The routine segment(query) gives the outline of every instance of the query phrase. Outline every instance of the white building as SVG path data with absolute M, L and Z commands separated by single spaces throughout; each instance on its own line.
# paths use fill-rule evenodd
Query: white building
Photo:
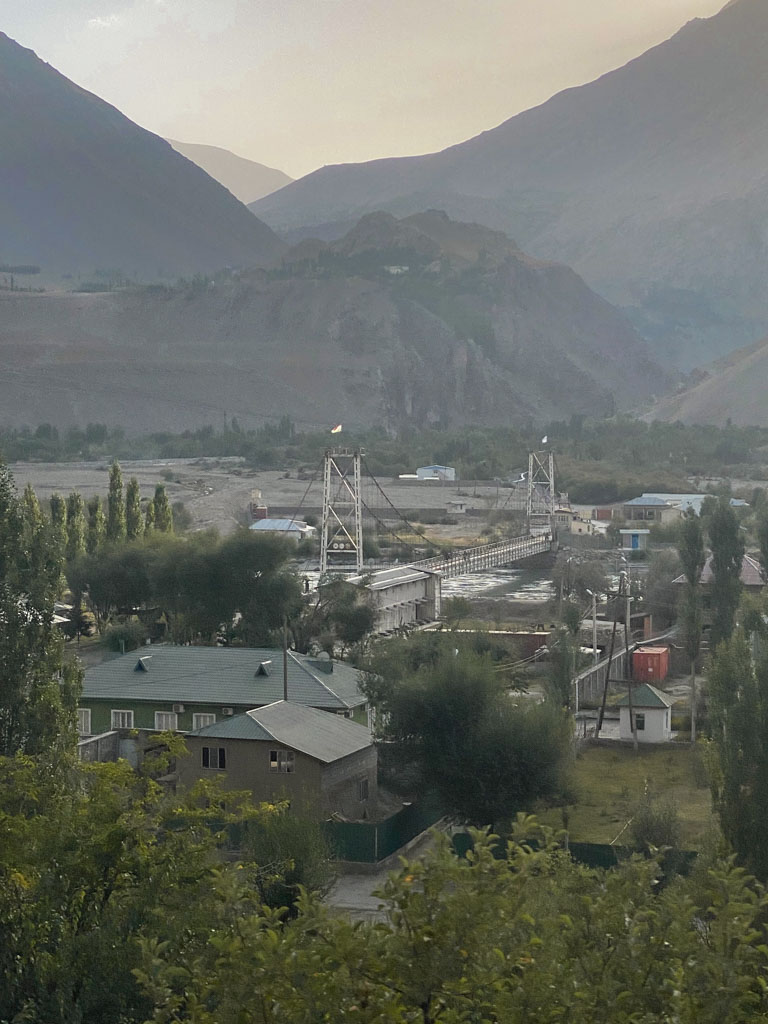
M 417 479 L 422 480 L 456 481 L 456 472 L 455 468 L 446 466 L 432 465 L 433 466 L 418 467 L 416 473 Z
M 634 717 L 638 743 L 660 743 L 669 741 L 672 735 L 671 724 L 671 709 L 673 701 L 667 694 L 648 684 L 642 684 L 632 688 L 632 713 Z M 620 710 L 620 740 L 633 740 L 632 723 L 630 717 L 629 694 L 625 694 L 617 703 Z
M 316 529 L 302 521 L 285 518 L 263 518 L 251 523 L 249 529 L 258 533 L 263 533 L 280 537 L 298 542 L 306 538 L 313 538 L 316 533 Z
M 405 565 L 368 574 L 351 576 L 346 579 L 347 584 L 363 588 L 368 591 L 376 615 L 375 632 L 387 632 L 416 623 L 433 621 L 440 616 L 441 577 L 437 574 Z

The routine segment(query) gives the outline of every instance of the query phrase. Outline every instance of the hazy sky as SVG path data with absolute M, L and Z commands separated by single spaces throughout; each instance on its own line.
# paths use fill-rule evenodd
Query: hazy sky
M 434 151 L 474 135 L 572 85 L 578 85 L 620 65 L 673 33 L 691 18 L 712 16 L 726 0 L 22 0 L 5 8 L 0 28 L 79 84 L 112 103 L 139 124 L 159 134 L 185 141 L 219 145 L 297 176 L 324 164 Z

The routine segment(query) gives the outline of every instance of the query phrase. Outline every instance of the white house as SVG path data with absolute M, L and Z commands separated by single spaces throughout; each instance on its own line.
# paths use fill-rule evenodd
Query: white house
M 455 468 L 451 467 L 435 465 L 417 468 L 416 475 L 418 480 L 428 480 L 455 481 L 456 477 L 456 472 Z
M 632 688 L 632 712 L 634 716 L 638 742 L 647 743 L 660 743 L 669 741 L 672 735 L 671 726 L 671 709 L 673 701 L 667 694 L 648 684 L 642 684 Z M 620 739 L 625 740 L 633 740 L 629 703 L 629 694 L 625 694 L 617 703 L 620 710 Z
M 255 532 L 279 536 L 285 539 L 293 540 L 297 543 L 306 538 L 313 538 L 317 530 L 302 521 L 285 518 L 263 518 L 251 523 L 249 529 Z

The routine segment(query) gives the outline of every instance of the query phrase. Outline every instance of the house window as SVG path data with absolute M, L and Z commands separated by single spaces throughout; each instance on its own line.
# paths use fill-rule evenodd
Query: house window
M 202 746 L 202 767 L 207 769 L 226 770 L 226 748 L 214 747 Z
M 216 715 L 213 713 L 195 713 L 193 716 L 193 731 L 215 723 L 216 721 Z
M 358 780 L 358 800 L 362 802 L 367 800 L 369 796 L 369 781 L 367 777 Z
M 635 713 L 635 723 L 637 731 L 644 731 L 645 727 L 645 713 Z
M 85 708 L 77 708 L 78 724 L 78 734 L 82 736 L 91 734 L 91 709 Z
M 155 712 L 154 721 L 155 719 L 155 730 L 160 731 L 174 731 L 178 728 L 177 721 L 177 713 L 173 712 Z
M 290 750 L 276 750 L 274 749 L 270 751 L 270 772 L 293 773 L 295 764 L 295 752 Z
M 132 729 L 134 726 L 134 712 L 131 710 L 111 710 L 111 729 Z

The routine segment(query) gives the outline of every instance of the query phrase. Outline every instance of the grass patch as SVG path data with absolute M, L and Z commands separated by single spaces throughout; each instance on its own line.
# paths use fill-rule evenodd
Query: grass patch
M 632 815 L 647 788 L 653 798 L 664 797 L 673 801 L 677 808 L 681 826 L 683 848 L 697 849 L 710 829 L 712 814 L 710 790 L 700 763 L 700 754 L 689 747 L 671 745 L 665 748 L 641 749 L 636 755 L 631 747 L 587 747 L 574 763 L 572 782 L 577 801 L 568 808 L 570 838 L 575 842 L 609 843 L 615 838 Z M 538 816 L 543 822 L 557 828 L 562 828 L 562 812 L 558 809 L 552 809 Z M 619 842 L 626 840 L 626 832 Z

